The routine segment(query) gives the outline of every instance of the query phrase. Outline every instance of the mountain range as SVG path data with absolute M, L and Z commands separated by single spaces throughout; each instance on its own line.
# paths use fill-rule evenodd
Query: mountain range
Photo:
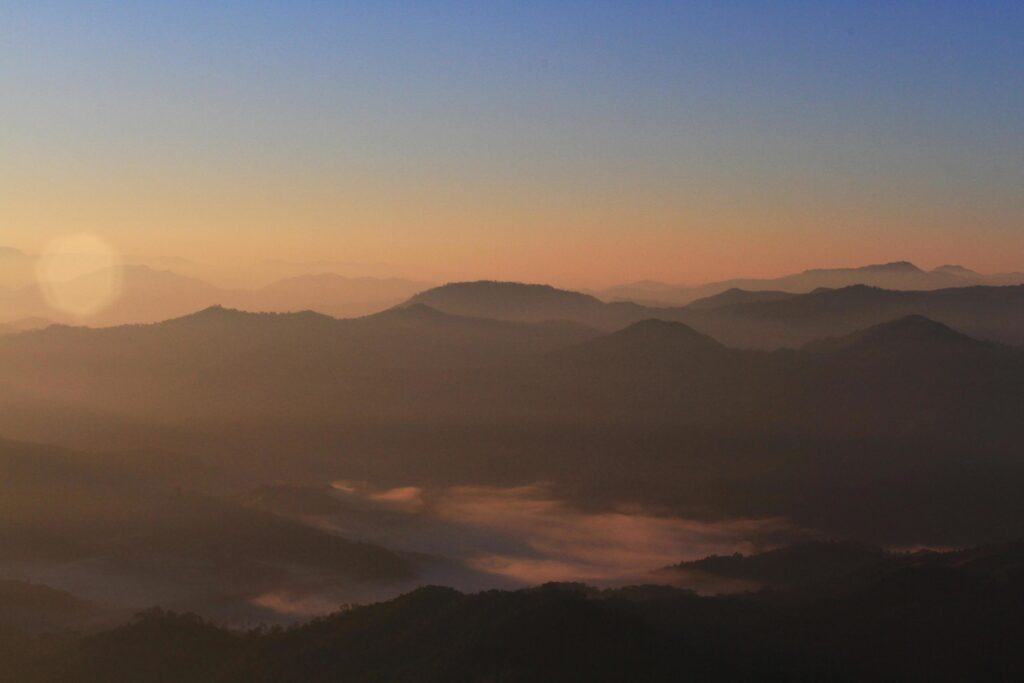
M 399 278 L 342 276 L 334 271 L 340 264 L 299 264 L 278 270 L 287 276 L 253 288 L 215 286 L 194 275 L 203 270 L 175 259 L 160 259 L 161 268 L 144 265 L 136 259 L 118 269 L 119 292 L 112 304 L 87 320 L 87 325 L 100 326 L 157 322 L 215 305 L 258 312 L 288 312 L 311 310 L 337 317 L 355 317 L 375 313 L 410 300 L 458 315 L 528 321 L 563 318 L 603 329 L 614 329 L 644 318 L 655 317 L 678 320 L 712 332 L 731 345 L 753 345 L 748 339 L 759 338 L 760 330 L 751 334 L 738 308 L 747 304 L 783 302 L 798 294 L 860 286 L 899 291 L 945 290 L 1024 284 L 1024 274 L 983 275 L 959 266 L 945 266 L 926 272 L 907 262 L 842 269 L 818 269 L 771 280 L 738 279 L 684 288 L 649 282 L 597 292 L 596 296 L 539 285 L 501 282 L 454 283 L 430 290 L 431 284 Z M 43 318 L 76 325 L 81 321 L 51 308 L 35 277 L 35 258 L 16 249 L 0 249 L 0 325 L 24 318 Z M 976 336 L 1003 335 L 1002 340 L 1011 342 L 1021 335 L 1005 338 L 1004 330 L 973 329 L 963 315 L 945 320 L 941 310 L 909 310 L 922 305 L 918 301 L 905 310 L 886 310 L 884 316 L 891 317 L 917 312 L 965 329 Z M 775 331 L 763 346 L 801 344 L 823 333 L 812 329 L 790 335 Z M 80 284 L 70 283 L 70 288 L 87 288 L 90 280 L 109 278 L 107 272 L 82 275 Z M 882 321 L 861 319 L 845 331 Z
M 93 634 L 37 638 L 18 633 L 0 633 L 8 680 L 29 683 L 208 681 L 221 683 L 401 680 L 431 682 L 586 680 L 812 681 L 916 681 L 1011 680 L 1024 664 L 1018 640 L 1024 608 L 1021 562 L 1024 551 L 1020 543 L 974 548 L 961 552 L 903 554 L 886 560 L 875 555 L 857 581 L 836 583 L 828 593 L 807 594 L 798 588 L 730 596 L 704 597 L 663 586 L 637 586 L 602 591 L 580 584 L 548 584 L 530 589 L 469 594 L 431 585 L 382 603 L 352 607 L 285 631 L 229 630 L 195 616 L 156 608 L 140 613 L 132 623 Z M 806 548 L 783 551 L 783 556 L 807 556 Z
M 457 315 L 527 322 L 566 320 L 604 330 L 615 330 L 648 318 L 682 322 L 732 347 L 757 349 L 796 348 L 822 337 L 837 336 L 908 315 L 923 315 L 978 338 L 1014 345 L 1024 344 L 1024 286 L 978 286 L 922 291 L 900 291 L 857 285 L 835 289 L 819 289 L 806 294 L 730 291 L 681 307 L 652 307 L 629 302 L 607 303 L 588 295 L 547 286 L 484 281 L 448 284 L 414 295 L 407 304 L 424 304 L 438 310 Z
M 350 278 L 330 273 L 292 277 L 255 289 L 226 289 L 214 286 L 198 278 L 140 265 L 127 265 L 116 268 L 119 291 L 111 304 L 88 319 L 88 324 L 95 326 L 150 323 L 184 315 L 213 305 L 224 305 L 255 311 L 277 312 L 315 310 L 326 314 L 348 317 L 370 314 L 396 305 L 417 292 L 427 288 L 429 284 L 395 278 Z M 15 289 L 0 290 L 0 321 L 42 316 L 59 322 L 78 323 L 78 319 L 51 308 L 39 284 L 27 284 Z M 64 287 L 89 289 L 90 282 L 111 277 L 106 271 L 83 275 Z
M 632 301 L 654 306 L 683 305 L 733 289 L 752 291 L 777 291 L 791 293 L 804 293 L 823 288 L 832 289 L 858 285 L 897 290 L 924 290 L 976 286 L 999 286 L 1024 284 L 1024 273 L 982 274 L 959 265 L 944 265 L 928 271 L 906 261 L 849 268 L 813 269 L 776 278 L 740 278 L 696 285 L 677 285 L 648 281 L 616 286 L 596 292 L 597 296 L 606 301 Z
M 0 431 L 19 438 L 79 445 L 87 436 L 143 434 L 145 443 L 173 450 L 189 447 L 253 480 L 261 470 L 303 480 L 359 477 L 379 481 L 456 484 L 469 475 L 489 485 L 547 480 L 588 506 L 642 501 L 688 514 L 782 516 L 834 533 L 878 541 L 950 543 L 995 540 L 1021 528 L 1024 510 L 1009 488 L 1024 483 L 1024 464 L 1012 456 L 1024 435 L 1019 417 L 1024 409 L 1024 350 L 971 337 L 915 314 L 792 350 L 769 352 L 733 348 L 681 322 L 649 319 L 609 333 L 569 322 L 517 322 L 454 315 L 417 303 L 367 317 L 341 320 L 314 313 L 258 314 L 215 308 L 163 323 L 98 329 L 60 327 L 0 337 Z M 1020 288 L 987 292 L 1001 307 Z M 859 495 L 878 499 L 870 510 L 855 503 Z M 901 524 L 878 525 L 882 514 L 898 516 Z M 791 305 L 798 298 L 749 306 Z M 979 498 L 967 493 L 988 488 L 989 495 Z M 914 296 L 950 296 L 939 291 Z

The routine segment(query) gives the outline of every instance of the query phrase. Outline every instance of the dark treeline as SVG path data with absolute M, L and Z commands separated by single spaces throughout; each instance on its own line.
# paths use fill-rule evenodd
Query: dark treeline
M 600 591 L 577 584 L 554 584 L 513 592 L 492 591 L 468 595 L 446 588 L 426 587 L 388 602 L 353 608 L 291 628 L 242 632 L 225 630 L 194 616 L 154 609 L 138 615 L 133 623 L 97 635 L 33 637 L 7 632 L 0 636 L 5 665 L 0 680 L 22 683 L 320 682 L 333 681 L 716 681 L 1011 680 L 1024 663 L 1018 639 L 1024 631 L 1024 545 L 1012 544 L 941 554 L 889 555 L 864 563 L 864 547 L 806 548 L 789 557 L 795 564 L 806 563 L 807 556 L 860 558 L 844 571 L 831 571 L 827 580 L 729 597 L 702 598 L 686 591 L 652 586 Z

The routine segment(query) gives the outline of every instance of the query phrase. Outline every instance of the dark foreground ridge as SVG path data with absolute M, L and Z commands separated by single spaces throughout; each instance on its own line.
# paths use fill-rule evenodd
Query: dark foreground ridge
M 425 587 L 388 602 L 349 609 L 288 630 L 228 631 L 195 617 L 154 609 L 137 616 L 134 623 L 96 635 L 41 638 L 5 633 L 0 641 L 5 670 L 0 679 L 30 683 L 214 681 L 218 682 L 423 681 L 725 681 L 1010 680 L 1024 665 L 1018 638 L 1024 630 L 1024 543 L 1014 543 L 948 553 L 880 554 L 873 564 L 860 561 L 875 553 L 865 548 L 831 547 L 829 554 L 856 555 L 857 570 L 838 577 L 829 588 L 768 590 L 731 597 L 702 598 L 688 591 L 653 586 L 601 591 L 578 584 L 554 584 L 513 592 L 491 591 L 467 596 L 449 588 Z M 804 548 L 794 555 L 820 554 L 822 548 Z

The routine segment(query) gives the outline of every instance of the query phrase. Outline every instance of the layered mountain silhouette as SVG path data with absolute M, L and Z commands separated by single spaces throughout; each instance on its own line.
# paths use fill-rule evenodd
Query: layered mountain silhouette
M 878 547 L 854 542 L 816 541 L 786 547 L 752 555 L 737 554 L 724 556 L 714 555 L 699 560 L 675 564 L 669 569 L 684 574 L 697 572 L 725 579 L 739 579 L 751 582 L 755 586 L 780 588 L 809 587 L 819 587 L 830 582 L 843 581 L 868 568 L 878 567 L 893 555 Z
M 91 282 L 112 279 L 119 283 L 117 295 L 108 306 L 89 318 L 87 323 L 93 326 L 152 323 L 184 315 L 206 307 L 221 305 L 259 312 L 289 312 L 311 310 L 342 317 L 361 316 L 381 311 L 400 303 L 430 285 L 400 278 L 350 278 L 330 273 L 292 277 L 255 289 L 226 289 L 209 284 L 201 279 L 143 265 L 118 266 L 113 274 L 107 270 L 82 275 L 64 287 L 89 289 Z M 50 307 L 41 286 L 36 284 L 33 270 L 24 278 L 20 278 L 6 289 L 0 283 L 0 322 L 22 318 L 43 317 L 76 324 L 76 319 Z
M 878 541 L 955 543 L 1006 538 L 1024 517 L 1011 487 L 1024 482 L 1024 465 L 1010 456 L 1023 435 L 1019 416 L 1024 408 L 1024 352 L 971 338 L 942 324 L 911 315 L 797 350 L 766 352 L 730 348 L 686 323 L 645 319 L 609 334 L 567 322 L 518 322 L 453 315 L 419 303 L 358 319 L 340 320 L 316 313 L 256 314 L 216 307 L 160 324 L 97 329 L 61 327 L 0 337 L 0 431 L 36 440 L 74 439 L 96 432 L 123 433 L 133 423 L 155 445 L 177 450 L 183 442 L 205 448 L 206 457 L 226 459 L 249 476 L 272 470 L 306 478 L 312 471 L 345 479 L 353 467 L 369 478 L 457 483 L 469 470 L 484 484 L 549 480 L 571 486 L 587 505 L 629 500 L 722 514 L 784 515 L 835 533 Z M 868 509 L 857 505 L 856 496 L 883 497 Z M 968 493 L 986 487 L 1006 493 L 979 498 Z M 805 294 L 872 295 L 874 289 Z M 881 524 L 882 514 L 900 516 L 901 524 Z M 203 444 L 211 430 L 219 435 L 215 449 Z M 1003 306 L 1004 291 L 986 293 Z M 795 299 L 748 306 L 790 305 Z M 905 476 L 917 483 L 904 492 Z
M 944 265 L 927 272 L 907 261 L 851 268 L 813 269 L 791 275 L 768 279 L 736 279 L 697 285 L 676 286 L 651 281 L 613 287 L 597 293 L 602 299 L 610 301 L 624 300 L 658 306 L 683 305 L 733 289 L 752 291 L 772 290 L 793 293 L 805 293 L 821 288 L 834 289 L 857 285 L 864 285 L 893 290 L 925 290 L 974 286 L 999 286 L 1024 284 L 1024 273 L 1012 273 L 983 275 L 959 265 Z
M 391 581 L 411 578 L 415 571 L 410 561 L 384 548 L 352 541 L 254 508 L 166 484 L 158 466 L 77 452 L 0 440 L 0 476 L 4 483 L 0 529 L 0 562 L 7 565 L 50 566 L 50 573 L 77 587 L 76 575 L 91 576 L 92 598 L 106 605 L 138 606 L 139 594 L 161 594 L 183 607 L 221 609 L 223 614 L 248 610 L 248 602 L 263 592 L 273 590 L 306 573 L 320 574 L 341 585 L 369 581 Z M 0 622 L 10 606 L 0 604 Z M 26 601 L 33 595 L 19 590 Z M 188 467 L 180 457 L 178 468 Z
M 645 318 L 660 317 L 652 314 L 646 307 L 630 303 L 606 303 L 589 295 L 544 285 L 489 281 L 452 283 L 431 289 L 411 298 L 405 305 L 422 304 L 452 314 L 481 318 L 534 322 L 565 320 L 604 329 L 616 329 Z
M 448 313 L 518 321 L 567 320 L 606 330 L 618 329 L 641 320 L 654 318 L 685 323 L 727 345 L 742 348 L 769 349 L 800 346 L 821 338 L 848 334 L 860 329 L 909 315 L 924 315 L 978 338 L 1016 345 L 1024 344 L 1024 286 L 951 288 L 928 291 L 895 291 L 859 285 L 836 289 L 819 289 L 803 295 L 732 291 L 710 301 L 702 301 L 686 307 L 649 307 L 631 303 L 605 303 L 591 296 L 544 286 L 513 283 L 477 282 L 450 284 L 418 294 L 408 303 L 424 303 Z
M 919 553 L 878 561 L 878 551 L 849 547 L 781 550 L 775 557 L 801 565 L 800 557 L 829 555 L 826 565 L 850 568 L 867 561 L 873 568 L 860 579 L 822 597 L 795 590 L 779 590 L 736 597 L 699 597 L 687 591 L 648 585 L 601 591 L 579 584 L 549 584 L 527 590 L 468 594 L 430 585 L 390 601 L 349 609 L 284 632 L 238 632 L 219 627 L 196 616 L 152 609 L 138 615 L 134 622 L 96 635 L 52 639 L 30 648 L 15 634 L 0 634 L 0 651 L 9 653 L 5 667 L 23 683 L 132 680 L 137 683 L 172 680 L 316 682 L 337 680 L 452 681 L 510 680 L 667 681 L 694 677 L 703 680 L 952 681 L 1011 678 L 1024 664 L 1018 641 L 1024 610 L 1023 550 L 1019 543 L 951 553 Z M 742 566 L 777 562 L 764 558 L 733 561 Z M 810 575 L 822 575 L 817 565 Z

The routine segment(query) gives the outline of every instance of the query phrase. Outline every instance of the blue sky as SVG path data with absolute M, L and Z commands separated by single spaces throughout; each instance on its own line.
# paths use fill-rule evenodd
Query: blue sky
M 302 246 L 272 239 L 286 221 L 320 250 L 337 246 L 373 258 L 444 241 L 455 245 L 439 258 L 452 266 L 485 252 L 522 260 L 549 247 L 554 265 L 560 250 L 583 239 L 594 246 L 590 259 L 617 253 L 627 231 L 645 247 L 607 277 L 640 275 L 645 254 L 702 250 L 743 241 L 781 248 L 721 266 L 767 272 L 825 258 L 830 244 L 862 259 L 886 256 L 876 246 L 881 235 L 894 239 L 893 256 L 947 261 L 969 247 L 968 257 L 997 270 L 1021 259 L 1024 173 L 1024 3 L 906 2 L 56 2 L 7 0 L 0 9 L 1 173 L 12 209 L 0 209 L 0 229 L 24 247 L 40 236 L 75 230 L 74 220 L 131 245 L 186 251 L 203 235 L 251 236 L 261 249 L 303 256 Z M 42 206 L 53 189 L 64 189 L 77 215 Z M 268 193 L 277 193 L 281 216 L 260 207 Z M 171 218 L 174 207 L 186 207 L 179 224 Z M 651 266 L 665 277 L 669 261 Z

